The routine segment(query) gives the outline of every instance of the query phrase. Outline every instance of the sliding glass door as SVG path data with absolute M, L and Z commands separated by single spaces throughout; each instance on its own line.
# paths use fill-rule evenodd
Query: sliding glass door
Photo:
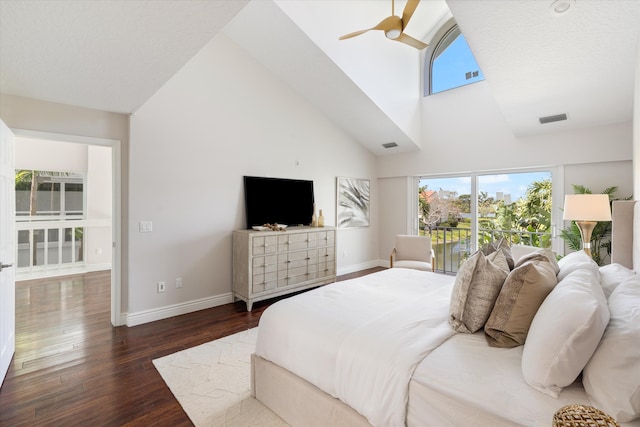
M 431 235 L 436 257 L 436 270 L 446 272 L 456 272 L 460 264 L 481 245 L 502 238 L 506 239 L 512 244 L 519 243 L 548 248 L 551 244 L 552 171 L 536 171 L 483 174 L 472 174 L 461 176 L 435 177 L 423 177 L 419 178 L 418 199 L 418 213 L 419 235 Z

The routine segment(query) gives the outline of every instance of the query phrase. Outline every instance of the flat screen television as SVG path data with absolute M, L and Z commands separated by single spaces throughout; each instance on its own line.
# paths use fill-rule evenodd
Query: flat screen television
M 272 224 L 277 223 L 291 226 L 310 225 L 314 207 L 314 194 L 313 181 L 292 179 L 244 176 L 245 208 L 247 229 L 265 224 Z

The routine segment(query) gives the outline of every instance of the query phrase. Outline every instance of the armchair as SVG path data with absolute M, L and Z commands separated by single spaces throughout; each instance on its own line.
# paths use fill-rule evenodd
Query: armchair
M 399 268 L 409 268 L 427 271 L 435 271 L 435 254 L 432 248 L 431 240 L 430 236 L 397 235 L 394 247 L 390 255 L 390 268 L 398 267 Z

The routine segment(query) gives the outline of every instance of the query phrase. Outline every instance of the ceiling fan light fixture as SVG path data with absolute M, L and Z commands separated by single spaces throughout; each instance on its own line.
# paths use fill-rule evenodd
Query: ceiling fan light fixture
M 550 12 L 554 15 L 561 15 L 567 13 L 575 3 L 575 0 L 556 0 L 552 2 L 550 8 Z
M 402 32 L 401 30 L 397 29 L 391 29 L 386 31 L 385 32 L 385 36 L 390 39 L 395 39 L 399 37 Z

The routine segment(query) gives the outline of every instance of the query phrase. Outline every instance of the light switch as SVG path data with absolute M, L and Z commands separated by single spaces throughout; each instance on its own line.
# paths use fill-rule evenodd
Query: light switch
M 152 221 L 140 221 L 139 226 L 139 231 L 142 232 L 152 232 L 153 230 Z

